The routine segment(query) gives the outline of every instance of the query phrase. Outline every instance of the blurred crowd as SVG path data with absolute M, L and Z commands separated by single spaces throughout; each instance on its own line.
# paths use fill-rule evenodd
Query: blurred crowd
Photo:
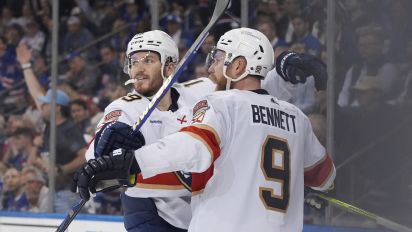
M 309 77 L 305 84 L 284 86 L 289 94 L 286 100 L 296 105 L 307 114 L 320 141 L 326 146 L 326 101 L 336 102 L 335 127 L 336 151 L 333 155 L 337 166 L 344 164 L 340 174 L 338 168 L 338 189 L 342 198 L 365 194 L 387 176 L 405 164 L 410 151 L 410 144 L 407 140 L 411 126 L 410 114 L 412 103 L 412 23 L 409 13 L 412 9 L 412 2 L 405 0 L 339 0 L 336 5 L 336 44 L 335 49 L 336 73 L 333 84 L 336 94 L 335 99 L 326 99 L 326 94 L 315 90 L 313 77 Z M 151 30 L 150 14 L 151 0 L 66 0 L 59 3 L 59 67 L 56 120 L 57 124 L 56 149 L 56 200 L 54 211 L 65 212 L 77 198 L 69 190 L 70 176 L 84 161 L 84 152 L 105 107 L 112 101 L 126 94 L 130 90 L 123 84 L 129 77 L 122 72 L 127 43 L 135 33 Z M 50 84 L 51 62 L 51 38 L 53 23 L 51 15 L 51 0 L 2 0 L 0 24 L 0 146 L 1 207 L 5 210 L 45 212 L 48 206 L 44 200 L 48 190 L 47 172 L 50 168 L 48 162 L 50 106 L 51 100 Z M 284 51 L 313 54 L 326 63 L 326 0 L 249 0 L 249 26 L 262 32 L 272 41 L 275 57 Z M 182 58 L 208 21 L 214 6 L 214 0 L 159 0 L 159 27 L 171 35 L 178 45 Z M 224 16 L 202 45 L 194 59 L 179 78 L 181 82 L 208 75 L 204 59 L 222 34 L 229 29 L 240 26 L 240 1 L 232 1 L 229 15 Z M 101 194 L 89 208 L 90 212 L 120 214 L 118 198 L 112 195 Z M 412 178 L 402 175 L 402 186 L 386 192 L 400 191 L 406 195 L 412 192 Z M 352 182 L 348 175 L 354 171 L 357 182 Z M 363 201 L 365 206 L 380 211 L 370 203 Z M 388 173 L 380 170 L 390 167 Z M 339 181 L 339 174 L 346 177 Z M 66 199 L 64 204 L 57 199 Z

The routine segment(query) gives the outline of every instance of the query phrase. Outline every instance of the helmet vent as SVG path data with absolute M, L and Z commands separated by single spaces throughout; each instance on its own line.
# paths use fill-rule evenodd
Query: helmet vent
M 264 51 L 263 47 L 260 45 L 259 44 L 260 50 L 263 54 L 264 52 Z
M 263 58 L 261 57 L 256 58 L 259 60 L 260 60 Z
M 255 51 L 253 55 L 256 55 L 258 52 L 259 51 Z

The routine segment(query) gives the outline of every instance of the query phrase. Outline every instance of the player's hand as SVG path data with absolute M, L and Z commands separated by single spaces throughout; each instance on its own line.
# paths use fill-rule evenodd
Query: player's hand
M 90 197 L 90 193 L 103 192 L 111 191 L 120 187 L 132 187 L 136 185 L 137 177 L 138 173 L 140 173 L 140 169 L 134 155 L 134 150 L 129 150 L 119 149 L 112 152 L 107 156 L 104 156 L 89 160 L 83 167 L 76 171 L 73 177 L 73 182 L 71 187 L 71 191 L 74 192 L 78 191 L 81 198 L 88 201 Z M 111 181 L 111 185 L 103 188 L 101 186 L 105 182 Z M 114 179 L 116 183 L 112 183 Z M 97 188 L 102 188 L 101 191 Z
M 305 187 L 304 194 L 304 202 L 312 208 L 316 209 L 317 210 L 321 210 L 328 206 L 328 201 L 325 200 L 318 196 L 318 194 L 325 194 L 327 193 L 320 192 L 312 189 L 308 187 Z
M 285 81 L 290 82 L 294 84 L 301 83 L 305 83 L 307 78 L 308 77 L 313 75 L 315 79 L 315 86 L 318 91 L 326 89 L 327 79 L 327 75 L 326 66 L 321 60 L 314 56 L 309 54 L 301 54 L 290 52 L 282 52 L 276 60 L 276 71 Z
M 121 148 L 127 150 L 136 150 L 145 145 L 145 141 L 144 137 L 140 131 L 133 132 L 132 127 L 124 123 L 115 121 L 105 124 L 95 136 L 95 157 L 100 157 L 104 156 L 108 154 L 112 151 Z

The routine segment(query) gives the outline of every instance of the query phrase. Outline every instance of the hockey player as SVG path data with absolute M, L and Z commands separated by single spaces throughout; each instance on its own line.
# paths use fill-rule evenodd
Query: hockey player
M 260 82 L 273 65 L 273 51 L 267 38 L 261 33 L 253 29 L 241 28 L 226 32 L 219 40 L 213 63 L 209 70 L 217 85 L 217 89 L 222 90 L 206 96 L 193 107 L 192 125 L 182 128 L 180 132 L 169 135 L 162 139 L 137 150 L 134 155 L 144 178 L 154 177 L 158 174 L 181 170 L 192 173 L 191 185 L 192 193 L 192 218 L 188 231 L 303 231 L 303 204 L 304 184 L 317 190 L 324 191 L 332 187 L 335 174 L 335 169 L 332 161 L 313 133 L 308 119 L 297 107 L 277 99 L 261 89 Z M 108 163 L 121 164 L 127 162 L 119 155 L 111 155 L 104 159 L 97 160 L 95 164 L 86 165 L 88 175 L 94 175 L 108 170 Z M 143 142 L 141 134 L 134 139 Z M 84 189 L 83 180 L 79 180 L 78 184 Z M 128 156 L 127 161 L 135 161 Z
M 162 31 L 155 30 L 135 35 L 128 44 L 126 53 L 127 59 L 123 70 L 131 77 L 126 83 L 135 85 L 133 92 L 113 102 L 105 109 L 104 117 L 99 124 L 95 139 L 90 146 L 86 154 L 87 160 L 101 156 L 108 151 L 95 150 L 95 141 L 99 141 L 102 132 L 108 133 L 114 131 L 118 137 L 123 137 L 124 129 L 131 126 L 149 103 L 150 99 L 159 89 L 163 83 L 163 80 L 173 72 L 178 60 L 178 49 L 172 38 Z M 139 176 L 137 186 L 128 188 L 126 192 L 121 194 L 121 198 L 125 227 L 129 231 L 185 231 L 190 221 L 190 193 L 184 187 L 175 173 L 166 173 L 144 180 Z M 147 144 L 166 135 L 177 131 L 184 125 L 189 124 L 188 115 L 182 108 L 183 105 L 193 105 L 198 97 L 203 96 L 207 93 L 214 91 L 214 85 L 207 77 L 180 84 L 175 84 L 162 100 L 145 125 L 141 129 Z M 133 141 L 124 140 L 122 145 L 129 144 L 125 148 L 137 148 L 141 145 Z

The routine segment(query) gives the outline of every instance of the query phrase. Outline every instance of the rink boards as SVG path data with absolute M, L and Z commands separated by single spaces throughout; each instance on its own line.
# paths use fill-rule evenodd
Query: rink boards
M 0 232 L 19 232 L 23 231 L 28 232 L 54 232 L 65 216 L 64 214 L 42 213 L 32 213 L 10 212 L 0 211 Z M 93 215 L 82 214 L 77 216 L 75 220 L 71 224 L 67 232 L 121 232 L 125 231 L 121 216 Z M 304 232 L 382 232 L 377 230 L 352 228 L 305 225 Z

